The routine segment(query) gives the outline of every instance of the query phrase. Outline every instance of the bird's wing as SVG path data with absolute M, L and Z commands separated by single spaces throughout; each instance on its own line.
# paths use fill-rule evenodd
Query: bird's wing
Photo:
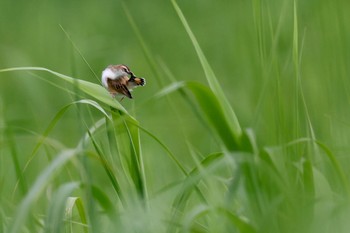
M 123 79 L 119 78 L 121 79 L 116 79 L 114 80 L 110 79 L 106 80 L 108 81 L 109 91 L 115 93 L 115 92 L 118 93 L 122 94 L 128 97 L 128 98 L 132 98 L 132 96 L 126 85 L 126 84 Z
M 115 87 L 117 91 L 118 92 L 126 96 L 131 99 L 132 97 L 132 96 L 126 85 L 122 84 L 118 84 L 116 85 L 115 86 Z

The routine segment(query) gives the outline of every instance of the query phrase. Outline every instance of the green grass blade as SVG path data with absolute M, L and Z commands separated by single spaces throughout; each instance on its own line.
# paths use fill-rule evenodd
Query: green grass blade
M 108 213 L 108 216 L 115 221 L 117 219 L 113 217 L 116 217 L 117 209 L 115 208 L 115 204 L 111 201 L 108 195 L 108 193 L 96 186 L 92 185 L 91 187 L 92 191 L 92 194 L 95 200 L 97 200 L 103 210 L 103 213 Z
M 113 124 L 119 155 L 121 157 L 121 161 L 126 161 L 127 167 L 127 171 L 125 175 L 130 177 L 133 183 L 136 190 L 137 195 L 145 200 L 147 199 L 147 192 L 145 184 L 145 179 L 139 139 L 139 131 L 137 127 L 138 123 L 137 121 L 122 112 L 112 108 L 112 112 Z
M 177 4 L 175 0 L 171 0 L 172 3 L 186 31 L 189 36 L 196 51 L 198 57 L 201 63 L 210 87 L 217 98 L 220 100 L 219 105 L 223 108 L 226 120 L 228 121 L 230 128 L 236 139 L 236 141 L 239 141 L 241 136 L 242 132 L 239 122 L 236 116 L 221 87 L 216 77 L 205 56 L 203 52 L 186 19 L 181 10 Z
M 230 129 L 230 124 L 229 120 L 225 116 L 224 111 L 220 102 L 211 90 L 207 87 L 199 83 L 193 82 L 181 82 L 177 83 L 174 83 L 160 91 L 156 96 L 162 96 L 178 90 L 181 88 L 185 87 L 191 91 L 195 98 L 197 104 L 204 114 L 204 115 L 212 129 L 216 132 L 222 141 L 226 148 L 230 151 L 235 151 L 241 148 L 240 142 L 235 139 L 237 139 L 233 133 Z
M 30 189 L 25 197 L 19 205 L 16 214 L 13 219 L 12 223 L 9 230 L 9 233 L 15 233 L 19 232 L 21 228 L 25 225 L 25 222 L 29 216 L 31 208 L 39 198 L 42 193 L 47 185 L 50 181 L 56 171 L 63 167 L 66 163 L 76 155 L 77 151 L 75 150 L 66 150 L 57 155 L 50 165 L 42 172 Z
M 51 233 L 60 233 L 62 228 L 63 228 L 64 224 L 63 224 L 67 200 L 73 191 L 79 187 L 79 183 L 75 182 L 70 182 L 72 183 L 67 183 L 60 186 L 59 188 L 53 196 L 47 212 L 48 214 L 44 224 L 44 232 Z
M 299 55 L 298 36 L 298 25 L 297 8 L 297 0 L 294 0 L 293 3 L 293 59 L 295 67 L 296 73 L 297 75 L 299 72 Z
M 249 233 L 253 233 L 257 232 L 252 224 L 243 219 L 239 216 L 236 214 L 231 212 L 228 208 L 224 207 L 222 208 L 217 208 L 216 211 L 226 217 L 239 231 L 240 232 Z
M 209 155 L 200 162 L 200 166 L 194 168 L 182 183 L 183 187 L 175 199 L 174 198 L 173 207 L 172 222 L 179 222 L 181 218 L 181 213 L 183 213 L 187 203 L 193 191 L 197 190 L 200 194 L 199 188 L 197 187 L 198 183 L 208 175 L 209 171 L 212 167 L 216 168 L 224 164 L 221 164 L 223 156 L 223 153 L 215 153 Z M 168 231 L 169 232 L 173 232 L 176 226 L 170 225 Z
M 88 133 L 92 142 L 93 145 L 99 157 L 101 163 L 105 171 L 109 178 L 116 193 L 120 199 L 123 204 L 125 205 L 125 199 L 122 192 L 121 193 L 121 188 L 117 179 L 117 177 L 110 165 L 108 161 L 102 151 L 99 145 L 98 145 L 90 131 L 88 129 Z
M 41 139 L 34 148 L 31 157 L 36 154 L 36 153 L 44 141 L 56 125 L 63 116 L 68 109 L 72 106 L 78 104 L 85 104 L 90 105 L 98 110 L 108 118 L 110 118 L 109 116 L 101 106 L 96 102 L 91 100 L 85 99 L 83 100 L 81 100 L 73 102 L 69 104 L 68 104 L 59 110 L 51 121 L 48 126 L 45 130 Z
M 76 207 L 78 211 L 82 226 L 85 233 L 88 233 L 87 217 L 85 213 L 85 209 L 81 198 L 79 197 L 68 197 L 68 199 L 66 201 L 65 211 L 66 227 L 66 233 L 69 232 L 74 232 L 73 229 L 73 211 L 74 207 Z
M 24 173 L 31 162 L 32 162 L 36 155 L 38 151 L 45 141 L 50 133 L 61 119 L 65 113 L 70 107 L 75 105 L 78 104 L 86 104 L 91 106 L 97 109 L 98 110 L 108 118 L 109 118 L 109 116 L 101 106 L 96 102 L 91 100 L 85 99 L 77 101 L 68 104 L 59 110 L 51 121 L 48 126 L 43 133 L 38 142 L 35 146 L 31 153 L 31 154 L 28 160 L 21 171 L 21 174 L 25 174 Z M 21 179 L 18 178 L 15 187 L 14 192 L 16 191 L 17 187 L 20 183 Z
M 166 151 L 169 156 L 175 163 L 179 168 L 182 172 L 183 174 L 187 176 L 188 174 L 185 168 L 176 157 L 164 143 L 158 138 L 153 134 L 144 128 L 140 126 L 137 127 L 141 130 L 141 131 L 145 133 L 152 138 Z
M 129 137 L 131 149 L 132 153 L 131 152 L 133 164 L 134 165 L 132 169 L 133 170 L 137 171 L 135 174 L 135 180 L 138 188 L 138 192 L 142 195 L 141 196 L 144 200 L 148 200 L 148 196 L 146 180 L 144 165 L 141 148 L 140 137 L 138 125 L 138 122 L 130 118 L 125 120 L 125 126 Z
M 0 206 L 1 206 L 0 211 L 0 220 L 1 218 L 0 225 L 0 232 L 6 232 L 7 224 L 8 220 L 7 222 L 7 217 L 5 213 L 4 212 L 2 203 L 0 202 L 1 205 Z
M 216 216 L 222 216 L 220 217 L 221 221 L 221 224 L 213 227 L 215 228 L 224 229 L 228 225 L 226 220 L 227 220 L 235 227 L 233 228 L 238 230 L 238 232 L 247 233 L 253 233 L 257 232 L 252 225 L 248 223 L 248 222 L 224 207 L 212 208 L 204 206 L 200 206 L 189 214 L 185 219 L 184 230 L 184 232 L 193 232 L 196 228 L 196 230 L 200 230 L 200 232 L 207 232 L 198 224 L 196 224 L 197 219 L 204 217 L 204 216 L 213 214 Z
M 135 34 L 141 46 L 142 50 L 151 69 L 156 79 L 156 84 L 158 83 L 161 87 L 163 83 L 164 82 L 160 75 L 158 67 L 152 55 L 152 54 L 146 44 L 136 23 L 135 22 L 133 17 L 124 1 L 121 2 L 125 14 L 129 23 Z
M 79 55 L 83 60 L 84 62 L 89 68 L 94 77 L 101 83 L 101 81 L 92 68 L 83 55 L 79 49 L 73 41 L 68 33 L 63 27 L 60 23 L 59 25 L 60 27 L 62 31 L 63 31 L 67 38 L 70 42 L 72 45 L 74 49 Z
M 73 78 L 69 76 L 62 74 L 59 73 L 46 68 L 40 67 L 15 67 L 17 68 L 13 68 L 1 69 L 0 72 L 27 71 L 44 71 L 53 74 L 55 78 L 56 77 L 66 81 L 72 84 L 73 85 L 77 85 L 77 86 L 80 90 L 107 105 L 115 108 L 127 114 L 127 112 L 123 106 L 117 101 L 113 100 L 106 90 L 100 85 L 83 80 Z
M 11 128 L 8 128 L 6 133 L 8 138 L 8 141 L 11 153 L 11 157 L 13 162 L 17 178 L 18 181 L 16 185 L 18 184 L 20 188 L 21 194 L 24 195 L 27 193 L 28 189 L 28 185 L 26 181 L 25 177 L 21 171 L 22 169 L 19 160 L 19 154 L 18 154 L 16 142 L 13 135 L 12 130 Z
M 327 146 L 322 143 L 318 141 L 316 141 L 317 145 L 326 153 L 326 155 L 331 163 L 331 167 L 334 172 L 335 172 L 336 176 L 336 177 L 333 182 L 331 181 L 332 184 L 336 182 L 339 182 L 340 184 L 339 186 L 343 193 L 349 198 L 350 198 L 350 183 L 348 178 L 346 174 L 342 168 L 337 158 Z
M 294 137 L 299 139 L 300 135 L 300 125 L 299 106 L 300 76 L 299 56 L 298 35 L 298 27 L 297 6 L 297 1 L 295 0 L 293 2 L 293 58 L 295 73 L 295 97 L 294 95 L 295 101 L 294 111 L 295 116 L 294 118 L 295 124 L 294 131 Z

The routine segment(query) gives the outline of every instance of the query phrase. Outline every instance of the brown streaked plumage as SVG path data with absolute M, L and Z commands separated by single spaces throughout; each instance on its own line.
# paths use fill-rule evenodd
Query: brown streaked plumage
M 145 84 L 145 79 L 143 78 L 136 77 L 132 71 L 125 65 L 110 65 L 103 71 L 102 76 L 102 83 L 104 87 L 108 90 L 110 94 L 114 97 L 118 94 L 120 94 L 128 97 L 129 98 L 133 98 L 131 94 L 132 89 L 138 86 L 144 86 Z
M 132 96 L 128 88 L 128 83 L 129 77 L 125 76 L 124 76 L 117 79 L 112 79 L 108 78 L 107 81 L 108 86 L 108 90 L 112 96 L 114 96 L 119 93 L 124 95 L 128 97 L 128 98 L 132 98 Z

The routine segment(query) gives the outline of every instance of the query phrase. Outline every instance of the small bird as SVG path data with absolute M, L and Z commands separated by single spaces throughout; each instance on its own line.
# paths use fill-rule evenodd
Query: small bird
M 140 78 L 135 76 L 133 72 L 130 70 L 128 66 L 121 64 L 117 65 L 109 65 L 102 73 L 102 84 L 109 92 L 113 98 L 118 94 L 124 95 L 121 101 L 126 95 L 129 99 L 133 98 L 131 94 L 132 89 L 139 86 L 144 86 L 146 82 L 144 78 Z

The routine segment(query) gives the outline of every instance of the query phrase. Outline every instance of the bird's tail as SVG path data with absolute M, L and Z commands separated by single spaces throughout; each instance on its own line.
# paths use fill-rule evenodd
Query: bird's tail
M 134 81 L 136 85 L 140 86 L 144 86 L 146 83 L 145 79 L 143 78 L 134 77 L 134 80 L 132 81 Z

